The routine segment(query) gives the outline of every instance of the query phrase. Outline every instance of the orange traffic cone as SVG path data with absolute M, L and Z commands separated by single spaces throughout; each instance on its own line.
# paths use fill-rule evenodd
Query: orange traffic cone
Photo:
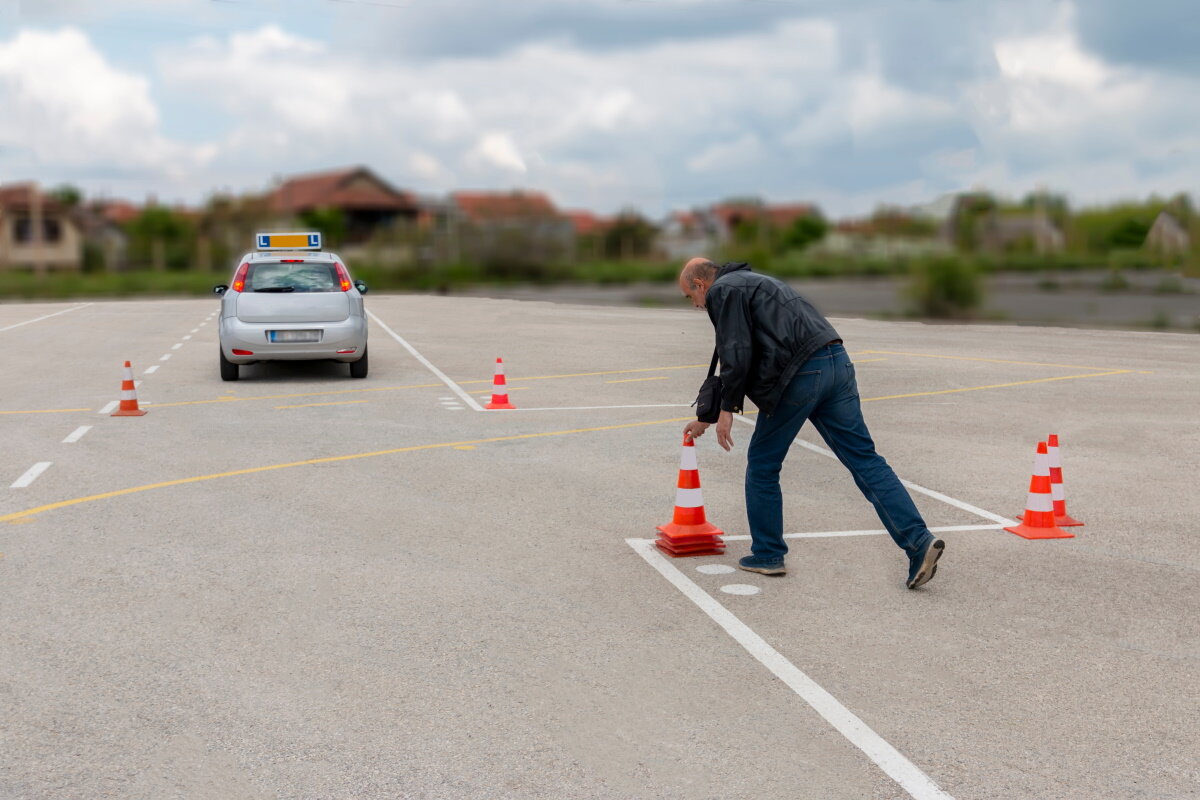
M 1058 437 L 1055 433 L 1048 436 L 1047 444 L 1049 469 L 1051 480 L 1051 493 L 1054 516 L 1056 525 L 1060 527 L 1083 526 L 1084 524 L 1068 515 L 1066 508 L 1060 451 Z
M 674 512 L 672 522 L 658 527 L 659 535 L 656 546 L 673 557 L 712 555 L 724 554 L 726 544 L 720 537 L 724 532 L 707 521 L 705 513 L 694 444 L 690 436 L 684 436 Z
M 516 409 L 515 405 L 511 404 L 508 397 L 505 377 L 503 363 L 501 358 L 497 358 L 496 362 L 492 397 L 491 401 L 484 407 L 487 409 Z
M 132 370 L 130 361 L 125 361 L 123 371 L 123 378 L 119 408 L 110 415 L 115 417 L 134 416 L 142 416 L 148 412 L 139 408 L 136 393 Z
M 1039 442 L 1028 497 L 1027 506 L 1020 525 L 1003 528 L 1007 531 L 1027 539 L 1075 538 L 1073 534 L 1062 530 L 1056 526 L 1053 506 L 1048 452 L 1046 442 Z

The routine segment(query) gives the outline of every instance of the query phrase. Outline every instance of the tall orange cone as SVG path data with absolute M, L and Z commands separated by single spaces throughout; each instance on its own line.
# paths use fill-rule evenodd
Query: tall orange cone
M 658 548 L 674 557 L 713 555 L 724 554 L 725 544 L 721 537 L 723 531 L 707 521 L 703 501 L 694 444 L 690 436 L 684 435 L 674 512 L 672 522 L 658 527 L 659 536 L 655 543 Z
M 1050 434 L 1047 441 L 1051 481 L 1052 501 L 1056 524 L 1060 526 L 1083 526 L 1084 524 L 1068 515 L 1066 508 L 1061 456 L 1059 446 L 1059 440 L 1057 434 Z
M 146 411 L 139 408 L 130 361 L 124 361 L 123 378 L 119 408 L 110 415 L 115 417 L 136 416 L 146 415 Z
M 1035 459 L 1034 471 L 1031 480 L 1026 510 L 1019 525 L 1003 529 L 1027 539 L 1075 538 L 1073 534 L 1062 530 L 1056 526 L 1052 497 L 1048 450 L 1046 442 L 1039 442 Z
M 508 397 L 503 363 L 501 358 L 497 358 L 496 362 L 492 398 L 490 402 L 484 407 L 487 409 L 516 409 L 515 405 L 511 404 Z

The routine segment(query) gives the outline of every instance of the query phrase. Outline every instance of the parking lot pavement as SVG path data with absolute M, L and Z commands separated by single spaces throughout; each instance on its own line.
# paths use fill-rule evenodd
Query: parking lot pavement
M 1193 336 L 834 320 L 855 359 L 868 422 L 880 447 L 949 547 L 936 579 L 918 592 L 903 589 L 905 562 L 845 473 L 808 430 L 784 467 L 790 574 L 776 579 L 727 569 L 747 548 L 741 477 L 754 413 L 736 427 L 730 455 L 705 436 L 697 444 L 708 516 L 730 537 L 727 556 L 668 560 L 646 546 L 671 513 L 681 432 L 713 339 L 706 316 L 690 310 L 590 308 L 522 302 L 372 295 L 371 377 L 355 382 L 334 364 L 257 365 L 234 384 L 218 380 L 212 301 L 97 303 L 49 318 L 43 309 L 3 306 L 0 339 L 22 381 L 0 396 L 0 614 L 0 797 L 698 797 L 951 798 L 1195 796 L 1200 560 L 1190 543 L 1200 504 L 1190 486 L 1200 450 L 1193 409 L 1200 385 L 1200 360 Z M 998 529 L 1023 508 L 1035 443 L 1050 432 L 1061 435 L 1069 510 L 1086 523 L 1071 540 L 1028 542 Z M 147 416 L 114 419 L 98 411 L 118 396 L 120 363 L 133 359 Z M 495 357 L 504 357 L 514 411 L 474 411 L 489 398 Z M 9 488 L 40 463 L 50 464 L 24 486 Z

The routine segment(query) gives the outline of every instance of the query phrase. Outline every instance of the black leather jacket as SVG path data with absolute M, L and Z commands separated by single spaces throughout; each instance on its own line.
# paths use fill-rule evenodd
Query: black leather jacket
M 741 412 L 745 396 L 749 397 L 763 413 L 772 414 L 787 386 L 803 364 L 822 346 L 841 337 L 823 315 L 793 289 L 778 279 L 753 273 L 746 263 L 728 263 L 720 269 L 705 299 L 707 312 L 716 330 L 716 343 L 720 361 L 723 390 L 721 407 L 723 411 Z

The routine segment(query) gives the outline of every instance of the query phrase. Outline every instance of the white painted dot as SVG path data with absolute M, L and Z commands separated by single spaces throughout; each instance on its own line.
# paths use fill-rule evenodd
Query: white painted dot
M 696 568 L 698 572 L 708 575 L 726 574 L 736 572 L 732 566 L 721 564 L 706 564 Z
M 732 584 L 721 587 L 721 591 L 728 594 L 739 595 L 754 595 L 760 593 L 761 589 L 757 586 L 742 584 Z

